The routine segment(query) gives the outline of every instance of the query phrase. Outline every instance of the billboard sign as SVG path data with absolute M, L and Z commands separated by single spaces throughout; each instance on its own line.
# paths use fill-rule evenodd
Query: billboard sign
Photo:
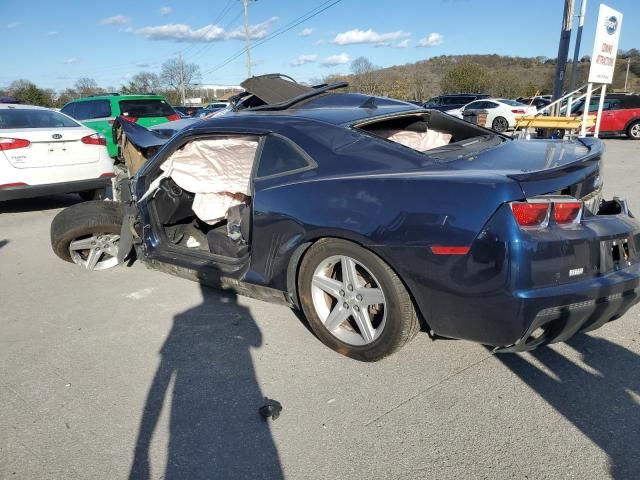
M 600 4 L 596 30 L 594 47 L 592 55 L 588 80 L 589 83 L 610 84 L 612 83 L 621 29 L 623 14 L 603 4 Z

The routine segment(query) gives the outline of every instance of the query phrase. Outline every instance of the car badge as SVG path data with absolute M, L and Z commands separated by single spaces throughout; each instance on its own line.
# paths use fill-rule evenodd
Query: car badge
M 57 133 L 52 135 L 52 138 L 57 140 L 62 139 L 62 135 Z

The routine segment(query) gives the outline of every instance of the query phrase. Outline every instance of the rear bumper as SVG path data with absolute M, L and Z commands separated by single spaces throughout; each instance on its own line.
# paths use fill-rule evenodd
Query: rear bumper
M 529 325 L 525 332 L 514 344 L 496 348 L 495 352 L 518 352 L 531 350 L 545 344 L 566 341 L 577 333 L 594 330 L 624 315 L 629 308 L 640 301 L 640 262 L 636 264 L 600 277 L 572 284 L 517 293 L 514 298 L 520 305 L 520 315 L 523 323 Z
M 94 190 L 107 187 L 111 184 L 111 177 L 101 177 L 98 178 L 76 181 L 47 184 L 33 185 L 21 185 L 4 188 L 0 188 L 0 201 L 37 197 L 58 194 L 73 193 L 77 192 Z

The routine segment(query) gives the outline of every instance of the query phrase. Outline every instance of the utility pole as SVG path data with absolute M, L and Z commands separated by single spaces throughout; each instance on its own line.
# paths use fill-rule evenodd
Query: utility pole
M 556 66 L 552 102 L 562 97 L 563 87 L 567 60 L 569 49 L 571 35 L 574 5 L 574 0 L 565 0 L 563 19 Z
M 587 4 L 587 0 L 581 0 L 581 5 L 580 12 L 578 20 L 578 28 L 576 38 L 576 42 L 574 48 L 574 53 L 569 86 L 569 91 L 575 90 L 575 86 L 577 73 L 577 64 L 578 64 L 582 33 L 585 19 L 586 8 Z
M 246 58 L 247 78 L 250 78 L 252 76 L 251 69 L 250 46 L 249 20 L 248 17 L 248 5 L 249 1 L 258 1 L 256 0 L 243 0 L 244 10 L 244 20 L 245 34 L 246 54 Z
M 184 106 L 186 102 L 185 94 L 184 75 L 184 65 L 182 56 L 182 52 L 179 53 L 180 73 L 180 84 L 181 100 L 181 104 Z
M 628 77 L 629 73 L 630 63 L 631 58 L 629 56 L 627 63 L 626 73 L 625 80 L 624 91 L 627 92 Z

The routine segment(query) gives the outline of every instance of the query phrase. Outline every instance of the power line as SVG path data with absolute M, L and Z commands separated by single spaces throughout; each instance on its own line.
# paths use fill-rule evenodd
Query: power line
M 253 49 L 281 35 L 316 16 L 337 4 L 343 0 L 327 0 L 308 12 L 298 17 L 290 22 L 254 44 Z M 233 54 L 232 55 L 219 64 L 212 68 L 203 72 L 202 75 L 208 75 L 222 68 L 230 63 L 237 58 L 243 55 L 247 51 L 246 47 Z

